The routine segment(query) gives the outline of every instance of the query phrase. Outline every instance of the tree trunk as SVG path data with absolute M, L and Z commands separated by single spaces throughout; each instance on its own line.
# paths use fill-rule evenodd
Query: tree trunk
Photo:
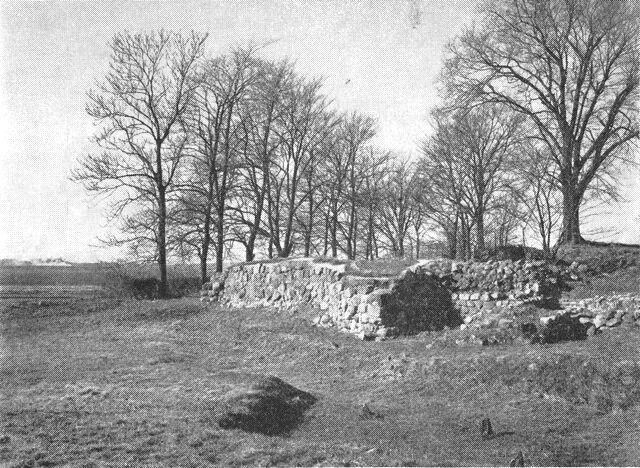
M 477 217 L 476 222 L 476 257 L 480 257 L 484 254 L 485 248 L 485 243 L 484 220 L 484 214 L 481 210 Z
M 212 217 L 211 219 L 212 203 L 211 197 L 212 191 L 212 185 L 210 181 L 209 186 L 209 199 L 207 204 L 203 229 L 203 237 L 200 255 L 201 267 L 201 278 L 203 285 L 207 280 L 207 262 L 211 241 L 211 227 Z
M 459 216 L 460 215 L 456 214 L 455 219 L 453 226 L 449 226 L 449 231 L 447 236 L 449 257 L 452 259 L 456 259 L 458 250 L 458 234 Z
M 310 208 L 309 219 L 309 225 L 305 232 L 304 251 L 304 256 L 308 258 L 311 254 L 311 243 L 312 237 L 313 221 L 311 211 L 312 211 Z
M 354 260 L 356 256 L 357 220 L 357 208 L 355 194 L 355 189 L 352 184 L 351 191 L 351 195 L 348 224 L 347 245 L 347 256 L 349 260 Z M 352 179 L 354 176 L 352 173 Z
M 377 239 L 374 235 L 373 240 L 375 259 L 379 258 L 379 246 L 377 240 Z
M 581 197 L 576 193 L 576 189 L 569 183 L 564 183 L 562 188 L 563 198 L 563 233 L 562 231 L 560 242 L 566 244 L 578 244 L 583 242 L 584 240 L 581 235 L 580 231 L 579 208 L 580 210 Z
M 332 209 L 331 230 L 330 235 L 331 233 L 331 250 L 333 258 L 337 257 L 337 227 L 338 221 L 337 204 L 335 201 Z
M 399 258 L 403 258 L 405 254 L 404 238 L 405 238 L 404 234 L 402 234 L 398 236 L 397 245 L 398 243 L 398 256 Z
M 156 158 L 156 177 L 155 181 L 158 192 L 158 236 L 157 240 L 158 254 L 158 262 L 160 273 L 160 282 L 158 294 L 160 298 L 166 298 L 168 295 L 167 256 L 166 235 L 167 210 L 166 199 L 166 188 L 164 184 L 161 147 L 161 142 L 156 142 L 155 154 Z
M 160 186 L 159 189 L 159 207 L 158 230 L 158 262 L 160 273 L 159 297 L 165 299 L 168 295 L 167 255 L 166 238 L 166 211 L 166 196 L 164 187 Z
M 207 257 L 202 255 L 200 257 L 200 266 L 201 282 L 202 284 L 206 283 L 208 279 L 207 276 Z
M 211 238 L 210 231 L 210 223 L 209 219 L 206 219 L 204 228 L 203 235 L 202 249 L 200 255 L 200 260 L 201 280 L 203 284 L 207 281 L 207 261 L 209 250 Z
M 217 215 L 216 224 L 216 228 L 217 242 L 215 246 L 216 248 L 216 272 L 221 273 L 223 270 L 223 265 L 224 243 L 224 205 L 218 211 Z
M 373 227 L 374 223 L 373 218 L 373 210 L 370 205 L 369 212 L 367 228 L 367 238 L 366 247 L 365 258 L 373 260 Z
M 255 243 L 262 219 L 262 214 L 264 210 L 264 201 L 266 193 L 266 181 L 263 179 L 263 184 L 258 195 L 258 199 L 256 205 L 256 212 L 254 217 L 253 224 L 250 229 L 249 237 L 246 248 L 246 261 L 253 261 L 255 257 L 254 251 L 255 247 Z
M 329 242 L 329 228 L 330 224 L 329 207 L 328 205 L 327 210 L 327 211 L 325 215 L 325 221 L 324 234 L 323 243 L 324 241 L 323 250 L 323 256 L 327 256 L 328 252 Z

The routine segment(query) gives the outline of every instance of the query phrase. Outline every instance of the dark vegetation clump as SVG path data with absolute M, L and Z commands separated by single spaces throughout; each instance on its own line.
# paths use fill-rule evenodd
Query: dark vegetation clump
M 279 435 L 288 433 L 302 421 L 305 411 L 316 402 L 316 398 L 312 395 L 296 388 L 274 376 L 269 376 L 261 379 L 249 388 L 230 396 L 225 402 L 226 409 L 218 421 L 218 425 L 224 429 L 239 429 L 249 432 L 256 432 L 268 435 Z
M 531 247 L 527 247 L 520 245 L 505 245 L 489 249 L 484 256 L 480 260 L 485 261 L 492 260 L 496 260 L 500 261 L 509 260 L 515 261 L 520 260 L 543 260 L 548 259 L 549 256 L 545 254 L 543 250 Z
M 426 331 L 434 331 L 441 330 L 447 327 L 458 327 L 462 322 L 459 311 L 453 307 L 450 291 L 441 284 L 439 280 L 429 276 L 408 272 L 405 276 L 403 281 L 397 284 L 392 293 L 383 299 L 382 321 L 386 324 L 397 329 L 401 334 L 411 335 Z M 408 311 L 422 311 L 423 313 L 410 312 Z
M 583 340 L 587 338 L 587 331 L 590 325 L 581 323 L 577 317 L 572 317 L 567 314 L 562 314 L 552 320 L 542 329 L 540 333 L 531 337 L 531 343 L 537 343 L 548 344 L 568 341 Z
M 107 269 L 104 279 L 104 286 L 114 295 L 121 298 L 147 299 L 151 300 L 160 298 L 160 281 L 157 277 L 150 275 L 147 268 L 143 266 L 114 264 Z M 199 277 L 189 275 L 187 271 L 181 274 L 175 273 L 169 276 L 168 282 L 169 298 L 175 298 L 182 297 L 199 292 L 201 285 L 201 281 Z

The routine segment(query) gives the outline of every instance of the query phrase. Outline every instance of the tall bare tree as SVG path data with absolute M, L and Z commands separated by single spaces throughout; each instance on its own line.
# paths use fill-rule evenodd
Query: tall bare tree
M 550 254 L 553 240 L 561 220 L 562 212 L 561 208 L 562 203 L 558 180 L 558 169 L 553 163 L 546 147 L 529 141 L 523 148 L 524 153 L 518 167 L 518 178 L 513 182 L 517 185 L 512 192 L 515 198 L 524 207 L 522 219 L 526 226 L 536 234 L 540 241 L 544 252 Z
M 483 256 L 485 249 L 485 223 L 493 208 L 497 198 L 507 190 L 510 171 L 519 141 L 520 116 L 501 106 L 486 105 L 471 111 L 454 116 L 454 127 L 455 143 L 459 151 L 452 154 L 463 159 L 457 166 L 463 170 L 464 186 L 462 192 L 463 202 L 475 225 L 475 247 L 477 256 Z
M 372 260 L 379 257 L 380 251 L 377 235 L 379 230 L 379 225 L 386 195 L 384 178 L 390 163 L 390 153 L 371 147 L 367 147 L 362 153 L 360 172 L 362 179 L 362 183 L 359 192 L 359 203 L 362 213 L 361 218 L 364 234 L 364 258 Z
M 167 296 L 167 239 L 168 205 L 174 201 L 176 180 L 184 158 L 186 141 L 183 118 L 194 96 L 197 85 L 196 74 L 206 37 L 193 33 L 186 37 L 175 33 L 159 31 L 139 34 L 118 33 L 111 42 L 111 59 L 106 79 L 88 94 L 87 112 L 101 129 L 94 139 L 103 152 L 86 156 L 72 175 L 72 179 L 82 183 L 87 190 L 106 194 L 112 198 L 111 215 L 123 217 L 124 238 L 117 239 L 116 243 L 152 243 L 160 273 L 160 296 Z
M 268 223 L 264 219 L 270 185 L 270 176 L 273 164 L 282 142 L 276 128 L 286 110 L 285 96 L 294 87 L 295 77 L 294 66 L 286 60 L 278 62 L 261 62 L 257 82 L 250 90 L 250 95 L 244 106 L 242 121 L 243 132 L 247 147 L 243 152 L 242 175 L 241 185 L 243 189 L 235 214 L 239 224 L 245 228 L 238 231 L 237 238 L 245 246 L 247 262 L 254 259 L 256 242 L 260 237 L 269 239 Z
M 522 119 L 503 106 L 486 105 L 466 112 L 448 112 L 440 110 L 433 111 L 437 131 L 424 146 L 419 176 L 425 191 L 431 195 L 429 216 L 435 216 L 440 225 L 448 231 L 450 239 L 454 244 L 469 237 L 471 226 L 475 231 L 474 253 L 480 257 L 485 251 L 486 222 L 499 204 L 500 195 L 509 189 L 512 164 L 519 142 L 519 129 Z M 461 251 L 467 252 L 470 246 L 466 244 Z M 464 236 L 458 237 L 459 229 Z
M 196 220 L 201 220 L 199 236 L 201 243 L 199 250 L 202 279 L 206 280 L 208 255 L 212 240 L 212 233 L 215 233 L 215 248 L 216 272 L 222 272 L 229 203 L 236 187 L 243 148 L 244 135 L 242 131 L 243 105 L 250 93 L 250 87 L 256 83 L 260 63 L 254 56 L 254 49 L 235 49 L 229 53 L 206 61 L 202 68 L 199 85 L 186 117 L 190 141 L 190 157 L 189 171 L 182 187 L 188 196 L 183 199 L 186 208 Z
M 557 169 L 563 201 L 563 241 L 569 243 L 581 242 L 580 223 L 580 208 L 583 198 L 595 180 L 607 172 L 608 164 L 616 158 L 624 160 L 630 146 L 639 136 L 638 112 L 640 52 L 638 45 L 640 26 L 640 5 L 630 0 L 611 1 L 591 0 L 502 0 L 485 2 L 482 19 L 450 44 L 443 74 L 446 89 L 460 107 L 490 102 L 507 105 L 526 117 L 535 134 L 548 148 Z
M 296 85 L 285 96 L 285 108 L 275 128 L 281 142 L 277 158 L 272 163 L 270 190 L 268 194 L 268 215 L 270 239 L 279 257 L 287 257 L 293 252 L 295 237 L 295 214 L 310 195 L 304 189 L 303 179 L 312 165 L 317 164 L 321 155 L 319 150 L 334 126 L 336 121 L 334 114 L 328 110 L 330 102 L 321 92 L 321 81 L 298 78 Z
M 384 179 L 384 195 L 380 215 L 379 230 L 388 241 L 392 255 L 399 257 L 405 257 L 405 240 L 407 239 L 414 215 L 415 199 L 413 192 L 416 186 L 413 182 L 414 165 L 407 159 L 399 156 L 390 160 Z

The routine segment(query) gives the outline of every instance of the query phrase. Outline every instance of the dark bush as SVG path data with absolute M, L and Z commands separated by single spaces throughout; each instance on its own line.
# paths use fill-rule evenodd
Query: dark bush
M 527 247 L 520 245 L 505 245 L 507 246 L 496 247 L 487 251 L 486 255 L 480 260 L 511 260 L 513 261 L 526 259 L 527 260 L 542 260 L 546 259 L 546 255 L 542 250 L 531 247 Z
M 153 268 L 149 265 L 126 264 L 114 263 L 108 267 L 104 284 L 111 293 L 122 298 L 149 299 L 159 299 L 160 281 L 153 273 Z M 170 271 L 168 282 L 168 296 L 172 298 L 181 297 L 198 292 L 201 287 L 201 281 L 199 277 L 188 275 L 189 271 Z
M 199 292 L 202 286 L 200 277 L 169 277 L 169 296 L 175 298 L 182 297 Z
M 550 321 L 542 330 L 540 334 L 533 337 L 532 342 L 537 342 L 545 344 L 555 343 L 565 341 L 583 340 L 587 338 L 587 332 L 589 325 L 581 323 L 577 317 L 572 317 L 568 314 L 563 314 Z

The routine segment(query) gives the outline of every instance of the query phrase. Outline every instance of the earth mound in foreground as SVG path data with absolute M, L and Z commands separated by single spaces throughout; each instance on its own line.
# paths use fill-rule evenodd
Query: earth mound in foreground
M 280 435 L 288 433 L 300 424 L 304 417 L 304 413 L 316 402 L 316 398 L 309 393 L 298 389 L 278 378 L 273 376 L 257 378 L 253 384 L 244 385 L 234 389 L 225 396 L 223 403 L 224 410 L 218 420 L 219 426 L 224 429 L 239 429 L 249 432 L 256 432 L 268 435 Z

